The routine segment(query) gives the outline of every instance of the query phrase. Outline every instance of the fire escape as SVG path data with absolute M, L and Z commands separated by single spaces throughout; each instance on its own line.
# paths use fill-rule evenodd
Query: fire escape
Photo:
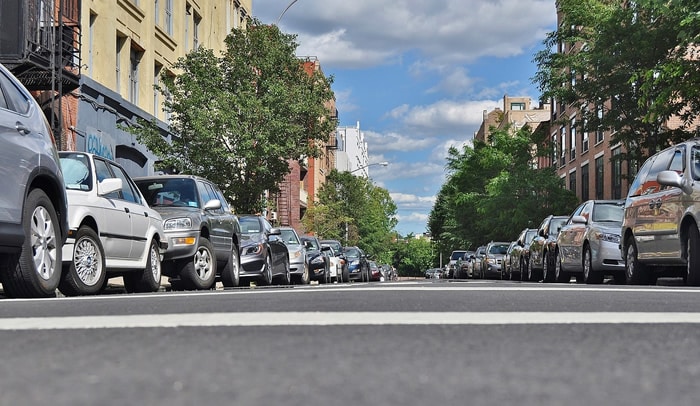
M 63 118 L 62 96 L 79 87 L 81 60 L 80 0 L 0 0 L 0 60 L 35 96 L 41 105 L 53 130 L 58 147 L 62 150 Z

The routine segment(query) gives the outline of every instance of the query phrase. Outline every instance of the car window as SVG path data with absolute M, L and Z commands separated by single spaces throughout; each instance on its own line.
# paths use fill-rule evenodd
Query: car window
M 198 182 L 198 185 L 201 185 L 203 187 L 203 191 L 202 195 L 205 201 L 201 203 L 203 207 L 209 200 L 220 200 L 216 193 L 213 187 L 210 183 L 206 182 Z M 223 213 L 223 205 L 222 203 L 222 207 L 216 210 L 212 210 L 212 212 L 219 213 Z
M 693 176 L 693 180 L 700 180 L 700 146 L 693 145 L 691 149 L 691 161 Z
M 652 164 L 642 186 L 641 194 L 644 195 L 659 192 L 661 188 L 657 181 L 657 177 L 658 173 L 669 168 L 670 162 L 674 153 L 674 149 L 669 149 L 659 153 L 657 157 Z
M 644 163 L 638 173 L 633 182 L 630 186 L 628 197 L 641 196 L 643 190 L 642 186 L 653 163 L 657 156 L 652 156 Z
M 99 159 L 95 159 L 94 161 L 97 180 L 98 183 L 106 179 L 113 178 L 114 176 L 110 170 L 108 163 L 104 161 Z M 110 199 L 120 199 L 120 191 L 116 191 L 103 196 Z
M 13 111 L 19 114 L 26 115 L 29 111 L 31 104 L 30 99 L 12 83 L 10 79 L 3 74 L 0 74 L 0 79 L 1 83 L 0 90 L 0 107 L 9 110 Z
M 293 230 L 289 229 L 282 229 L 280 230 L 281 234 L 281 238 L 286 244 L 291 245 L 299 245 L 300 243 L 296 233 Z
M 223 194 L 220 189 L 214 185 L 212 185 L 216 197 L 221 203 L 221 210 L 226 213 L 231 213 L 231 210 Z
M 122 186 L 121 195 L 122 199 L 127 201 L 136 203 L 141 204 L 140 196 L 137 193 L 132 186 L 128 176 L 121 168 L 114 165 L 115 164 L 110 164 L 111 169 L 117 178 L 120 178 L 122 181 Z
M 239 221 L 241 229 L 241 233 L 246 234 L 256 234 L 262 232 L 261 224 L 257 217 L 241 217 Z
M 550 223 L 548 230 L 548 235 L 553 236 L 551 237 L 556 237 L 559 231 L 563 225 L 567 222 L 568 218 L 553 218 Z
M 622 204 L 614 203 L 597 203 L 593 208 L 593 221 L 600 222 L 622 222 L 623 220 L 624 208 Z
M 671 162 L 668 169 L 676 172 L 682 175 L 684 170 L 684 157 L 685 147 L 679 146 L 674 152 Z
M 70 154 L 60 156 L 60 162 L 64 178 L 66 189 L 87 191 L 92 190 L 92 186 L 93 182 L 90 167 L 90 161 L 87 155 L 83 154 Z

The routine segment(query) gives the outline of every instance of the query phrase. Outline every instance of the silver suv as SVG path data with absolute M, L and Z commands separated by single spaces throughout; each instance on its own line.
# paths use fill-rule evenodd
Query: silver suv
M 658 276 L 682 276 L 688 285 L 700 286 L 700 234 L 698 226 L 700 219 L 700 139 L 692 139 L 664 150 L 652 156 L 643 164 L 631 186 L 626 199 L 621 234 L 622 238 L 621 243 L 622 256 L 625 261 L 626 282 L 630 284 L 654 284 Z
M 5 295 L 11 297 L 44 297 L 53 296 L 61 278 L 62 247 L 67 231 L 67 201 L 65 188 L 54 139 L 47 121 L 39 106 L 24 87 L 5 67 L 0 64 L 0 153 L 0 242 L 0 277 Z

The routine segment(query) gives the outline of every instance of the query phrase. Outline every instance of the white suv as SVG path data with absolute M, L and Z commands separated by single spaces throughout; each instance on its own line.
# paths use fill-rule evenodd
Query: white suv
M 621 244 L 622 256 L 625 261 L 626 282 L 630 284 L 654 284 L 657 276 L 682 276 L 688 285 L 700 286 L 700 232 L 698 226 L 700 222 L 700 139 L 692 139 L 661 151 L 648 159 L 641 168 L 631 186 L 626 201 L 621 233 Z
M 109 277 L 122 276 L 127 292 L 139 292 L 158 291 L 161 280 L 161 260 L 167 245 L 160 214 L 149 207 L 139 190 L 123 168 L 115 162 L 85 152 L 59 152 L 60 159 L 64 174 L 69 206 L 69 234 L 63 249 L 63 259 L 64 267 L 59 289 L 64 295 L 79 295 L 100 293 Z

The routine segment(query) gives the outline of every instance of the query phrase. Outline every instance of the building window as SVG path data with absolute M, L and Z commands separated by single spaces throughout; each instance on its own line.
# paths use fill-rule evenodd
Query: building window
M 169 35 L 173 36 L 173 0 L 164 0 L 166 1 L 165 6 L 165 25 L 166 31 Z
M 126 42 L 126 37 L 118 35 L 116 39 L 116 50 L 115 73 L 116 77 L 115 84 L 115 89 L 117 93 L 121 94 L 121 78 L 122 74 L 121 70 L 122 58 L 122 52 L 124 45 Z
M 510 104 L 510 109 L 513 110 L 520 111 L 525 110 L 525 103 L 519 102 L 514 102 Z
M 154 77 L 153 81 L 154 85 L 153 90 L 153 113 L 154 117 L 159 118 L 160 114 L 159 115 L 160 103 L 160 92 L 157 87 L 160 85 L 160 76 L 163 66 L 156 62 L 154 65 Z
M 195 49 L 196 50 L 199 46 L 199 31 L 201 23 L 202 17 L 195 13 L 194 15 L 193 22 L 193 49 Z
M 612 169 L 611 173 L 612 197 L 614 199 L 622 199 L 622 168 L 621 151 L 621 147 L 617 147 L 612 150 Z
M 581 167 L 581 201 L 585 201 L 589 200 L 589 165 L 587 164 Z
M 584 124 L 582 130 L 582 154 L 588 151 L 589 149 L 589 134 L 587 128 L 588 123 L 587 120 L 584 120 Z
M 596 144 L 597 144 L 603 141 L 604 137 L 604 135 L 602 123 L 604 113 L 603 112 L 603 107 L 604 106 L 600 105 L 596 107 L 598 108 L 597 109 L 598 125 L 596 131 Z
M 135 104 L 138 104 L 139 82 L 139 68 L 140 60 L 142 56 L 142 52 L 135 48 L 131 48 L 130 53 L 130 59 L 129 82 L 129 101 Z
M 570 122 L 570 143 L 571 141 L 570 150 L 570 159 L 573 160 L 576 158 L 576 119 L 572 118 Z
M 95 25 L 97 17 L 97 15 L 90 11 L 89 22 L 89 29 L 88 33 L 89 37 L 88 60 L 88 75 L 91 76 L 93 75 L 93 54 L 95 37 L 94 30 Z
M 159 23 L 159 0 L 154 0 L 154 21 L 157 26 Z
M 567 127 L 563 126 L 560 129 L 560 149 L 561 165 L 563 165 L 567 162 L 565 161 L 566 147 L 566 128 Z
M 558 138 L 556 133 L 555 133 L 551 135 L 552 147 L 551 153 L 552 155 L 551 159 L 552 163 L 552 167 L 556 168 L 558 165 L 558 145 L 557 138 Z
M 604 158 L 605 157 L 601 156 L 595 159 L 595 189 L 596 187 L 595 193 L 596 199 L 604 199 Z
M 570 190 L 574 193 L 576 193 L 576 171 L 574 171 L 569 174 L 569 190 Z

